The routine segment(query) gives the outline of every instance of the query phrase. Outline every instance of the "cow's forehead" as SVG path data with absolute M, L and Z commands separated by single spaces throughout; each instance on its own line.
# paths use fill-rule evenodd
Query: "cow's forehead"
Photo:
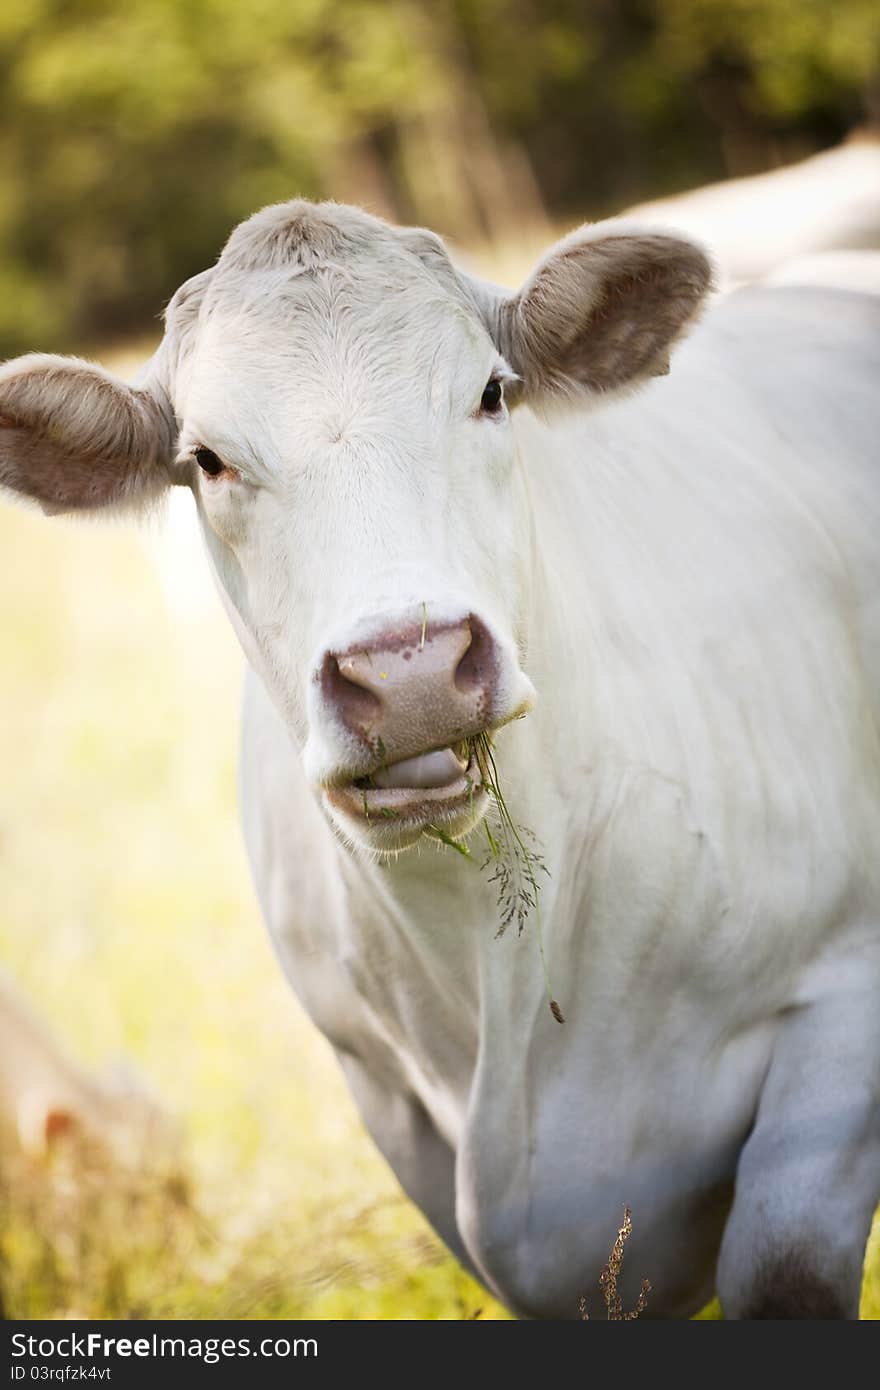
M 422 338 L 429 342 L 436 333 L 462 331 L 475 340 L 480 326 L 471 305 L 424 269 L 390 257 L 381 261 L 371 255 L 360 255 L 341 265 L 326 265 L 313 269 L 287 268 L 255 270 L 233 275 L 219 273 L 207 289 L 197 340 L 216 343 L 221 335 L 240 337 L 244 345 L 281 338 L 293 353 L 299 348 L 346 351 L 346 347 L 369 340 L 389 352 L 415 353 Z
M 235 230 L 215 269 L 204 278 L 191 335 L 185 394 L 200 398 L 277 391 L 296 382 L 297 394 L 336 389 L 344 382 L 366 400 L 372 391 L 398 379 L 420 381 L 434 393 L 452 390 L 468 359 L 493 352 L 490 341 L 476 313 L 465 283 L 456 274 L 439 239 L 418 229 L 396 230 L 354 208 L 294 203 L 266 209 Z

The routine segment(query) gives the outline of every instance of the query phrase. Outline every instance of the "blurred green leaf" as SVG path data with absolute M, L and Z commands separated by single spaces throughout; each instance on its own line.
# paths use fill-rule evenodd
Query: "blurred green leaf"
M 233 225 L 262 202 L 301 194 L 355 200 L 401 220 L 427 221 L 465 243 L 494 242 L 548 230 L 551 221 L 608 213 L 627 202 L 745 170 L 730 158 L 761 168 L 833 141 L 880 105 L 880 6 L 868 0 L 543 0 L 205 0 L 5 0 L 0 12 L 0 356 L 29 348 L 77 348 L 149 326 L 178 283 L 213 260 Z

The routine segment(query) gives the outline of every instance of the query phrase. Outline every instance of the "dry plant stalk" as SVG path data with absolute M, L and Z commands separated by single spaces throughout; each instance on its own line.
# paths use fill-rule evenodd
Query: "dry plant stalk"
M 492 833 L 488 821 L 484 822 L 490 851 L 481 868 L 493 870 L 488 882 L 498 883 L 498 902 L 500 917 L 496 937 L 501 937 L 512 921 L 516 921 L 518 935 L 522 935 L 528 917 L 533 911 L 535 918 L 539 951 L 548 1003 L 552 1016 L 560 1025 L 565 1022 L 562 1010 L 553 993 L 545 954 L 540 903 L 540 874 L 549 875 L 534 832 L 517 824 L 512 817 L 501 789 L 490 736 L 485 733 L 478 736 L 473 743 L 483 784 L 494 805 L 496 820 L 496 835 Z
M 651 1289 L 650 1280 L 643 1280 L 635 1308 L 627 1312 L 623 1311 L 621 1298 L 618 1287 L 618 1282 L 622 1266 L 626 1241 L 632 1230 L 631 1209 L 625 1205 L 623 1221 L 599 1279 L 605 1300 L 608 1320 L 636 1320 L 645 1309 Z M 589 1320 L 586 1297 L 582 1294 L 579 1300 L 579 1309 L 582 1320 Z
M 479 867 L 492 870 L 488 882 L 498 885 L 499 922 L 495 938 L 503 936 L 510 924 L 515 921 L 518 935 L 522 935 L 528 918 L 534 913 L 540 958 L 549 1008 L 554 1019 L 561 1025 L 565 1022 L 563 1011 L 553 994 L 544 946 L 540 901 L 540 875 L 550 876 L 534 832 L 514 821 L 501 788 L 490 735 L 484 732 L 467 741 L 479 767 L 482 785 L 492 802 L 496 824 L 494 834 L 487 819 L 483 823 L 490 851 Z M 432 836 L 468 860 L 475 858 L 467 845 L 451 836 L 440 827 L 431 825 L 428 829 Z M 472 804 L 475 787 L 468 781 Z

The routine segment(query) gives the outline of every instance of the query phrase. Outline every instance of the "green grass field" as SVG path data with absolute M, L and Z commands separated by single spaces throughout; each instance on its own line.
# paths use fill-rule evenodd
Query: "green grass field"
M 164 586 L 141 533 L 121 525 L 78 524 L 0 507 L 0 670 L 0 957 L 73 1054 L 94 1066 L 125 1053 L 184 1125 L 190 1197 L 113 1186 L 99 1176 L 75 1182 L 59 1162 L 36 1172 L 7 1167 L 0 1200 L 0 1288 L 7 1317 L 454 1318 L 507 1316 L 450 1258 L 402 1193 L 361 1128 L 327 1045 L 302 1014 L 274 962 L 250 885 L 235 811 L 235 767 L 241 660 L 218 604 L 204 602 L 200 555 L 191 574 L 177 566 Z M 875 1238 L 863 1312 L 880 1318 L 880 1240 Z

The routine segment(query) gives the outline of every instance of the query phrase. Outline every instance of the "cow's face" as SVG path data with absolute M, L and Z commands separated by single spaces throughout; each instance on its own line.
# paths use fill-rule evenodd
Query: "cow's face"
M 306 773 L 342 830 L 373 846 L 398 847 L 417 838 L 428 824 L 454 834 L 469 829 L 485 802 L 471 740 L 527 711 L 535 694 L 523 671 L 523 610 L 529 564 L 529 516 L 515 459 L 506 395 L 517 381 L 438 244 L 425 233 L 397 233 L 350 211 L 333 217 L 305 208 L 295 216 L 272 209 L 238 229 L 214 272 L 168 312 L 172 336 L 198 313 L 190 351 L 174 377 L 173 396 L 180 429 L 176 464 L 193 486 L 209 554 L 245 652 L 270 689 L 303 756 Z
M 216 267 L 182 287 L 168 308 L 166 337 L 141 389 L 134 391 L 97 369 L 68 359 L 26 357 L 0 371 L 0 481 L 58 511 L 151 498 L 172 481 L 192 488 L 215 574 L 244 650 L 272 694 L 302 755 L 305 773 L 348 839 L 375 850 L 395 851 L 434 831 L 457 837 L 472 828 L 487 804 L 476 751 L 478 739 L 528 711 L 535 693 L 524 671 L 528 636 L 524 624 L 533 550 L 525 475 L 515 447 L 509 412 L 520 400 L 611 391 L 664 370 L 670 344 L 692 316 L 710 278 L 703 254 L 681 240 L 609 226 L 564 241 L 515 297 L 459 276 L 431 233 L 393 230 L 354 209 L 296 203 L 265 210 L 236 230 Z

